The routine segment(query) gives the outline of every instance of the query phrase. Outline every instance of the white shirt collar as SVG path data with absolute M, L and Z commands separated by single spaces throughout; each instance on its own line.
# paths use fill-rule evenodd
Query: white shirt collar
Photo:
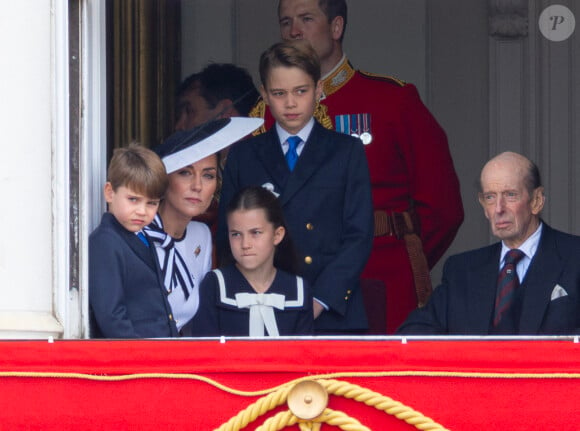
M 531 260 L 535 254 L 539 245 L 542 229 L 543 224 L 541 221 L 538 227 L 535 232 L 517 248 L 522 251 L 529 260 Z M 510 249 L 502 240 L 502 248 L 500 258 L 500 266 L 502 266 L 504 261 L 505 256 Z
M 342 66 L 346 59 L 346 55 L 344 52 L 341 58 L 331 70 L 323 76 L 321 78 L 322 82 L 323 81 L 334 73 L 338 68 Z
M 288 137 L 292 136 L 296 136 L 300 137 L 304 144 L 306 142 L 314 126 L 314 118 L 311 118 L 305 126 L 296 134 L 291 134 L 284 130 L 276 121 L 276 130 L 281 144 L 284 145 Z

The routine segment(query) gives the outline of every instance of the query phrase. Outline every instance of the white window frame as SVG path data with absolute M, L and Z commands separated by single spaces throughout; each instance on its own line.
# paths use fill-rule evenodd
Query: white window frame
M 88 238 L 90 233 L 98 224 L 105 207 L 102 195 L 102 188 L 106 178 L 106 77 L 106 2 L 98 0 L 82 0 L 80 57 L 81 76 L 80 129 L 79 168 L 80 172 L 78 220 L 71 220 L 70 213 L 72 203 L 70 199 L 70 151 L 69 132 L 70 122 L 68 94 L 69 90 L 69 28 L 67 0 L 54 0 L 54 53 L 53 160 L 53 287 L 56 318 L 60 321 L 63 327 L 63 338 L 89 338 L 88 311 Z M 70 237 L 71 223 L 77 223 L 79 239 L 79 262 L 72 262 L 70 258 Z M 70 286 L 71 265 L 78 265 L 79 286 Z
M 54 312 L 58 321 L 62 324 L 63 338 L 73 332 L 69 317 L 72 313 L 68 292 L 71 291 L 69 284 L 70 265 L 69 252 L 70 207 L 69 186 L 69 112 L 68 94 L 69 90 L 68 9 L 67 2 L 63 0 L 55 0 L 53 4 L 54 11 L 52 20 L 53 36 L 52 46 L 54 51 L 52 63 L 53 83 L 52 96 L 53 128 L 51 140 L 52 144 L 52 185 L 53 195 L 52 199 L 53 227 L 52 241 L 53 251 L 53 277 L 52 284 L 54 303 Z
M 87 339 L 89 335 L 88 312 L 88 238 L 90 233 L 99 223 L 102 215 L 106 208 L 102 191 L 106 180 L 107 104 L 107 65 L 106 42 L 106 2 L 99 0 L 84 0 L 83 9 L 83 41 L 82 48 L 83 56 L 82 60 L 83 68 L 82 78 L 83 86 L 83 114 L 81 141 L 81 181 L 80 199 L 81 208 L 79 225 L 81 254 L 79 271 L 81 282 L 82 302 L 82 318 L 83 336 Z

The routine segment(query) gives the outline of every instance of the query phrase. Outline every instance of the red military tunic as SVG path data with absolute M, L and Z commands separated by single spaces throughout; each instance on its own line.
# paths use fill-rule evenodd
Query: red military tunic
M 371 114 L 366 116 L 360 116 L 352 131 L 360 135 L 366 131 L 373 139 L 365 148 L 371 177 L 373 202 L 375 210 L 382 210 L 387 213 L 408 211 L 412 204 L 420 221 L 420 236 L 429 269 L 433 267 L 451 244 L 464 218 L 459 183 L 449 150 L 445 133 L 422 102 L 415 87 L 390 77 L 378 76 L 354 70 L 345 56 L 340 64 L 323 80 L 324 96 L 315 115 L 322 124 L 330 128 L 337 127 L 337 116 L 360 114 Z M 371 255 L 363 274 L 363 279 L 381 280 L 386 287 L 387 309 L 387 332 L 391 334 L 417 305 L 417 296 L 408 252 L 404 240 L 392 235 L 375 236 Z M 265 129 L 271 127 L 274 121 L 269 111 L 259 104 L 252 114 L 265 117 Z

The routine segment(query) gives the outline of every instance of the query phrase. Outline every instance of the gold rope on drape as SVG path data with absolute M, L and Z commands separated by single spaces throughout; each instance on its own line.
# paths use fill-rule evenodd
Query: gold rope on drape
M 123 0 L 110 2 L 109 29 L 112 33 L 109 40 L 109 102 L 109 137 L 113 142 L 109 142 L 109 148 L 123 147 L 134 141 L 150 147 L 160 142 L 171 133 L 174 123 L 174 93 L 180 77 L 180 50 L 179 46 L 180 22 L 180 0 Z

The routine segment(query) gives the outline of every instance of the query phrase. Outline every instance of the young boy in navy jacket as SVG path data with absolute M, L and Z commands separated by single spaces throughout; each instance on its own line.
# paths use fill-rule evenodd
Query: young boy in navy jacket
M 89 295 L 92 337 L 121 338 L 177 337 L 177 330 L 163 284 L 154 250 L 141 230 L 153 220 L 168 183 L 165 167 L 160 158 L 152 151 L 138 145 L 133 145 L 127 148 L 120 148 L 115 151 L 108 170 L 108 180 L 104 187 L 104 193 L 108 208 L 100 224 L 91 234 L 89 240 Z

